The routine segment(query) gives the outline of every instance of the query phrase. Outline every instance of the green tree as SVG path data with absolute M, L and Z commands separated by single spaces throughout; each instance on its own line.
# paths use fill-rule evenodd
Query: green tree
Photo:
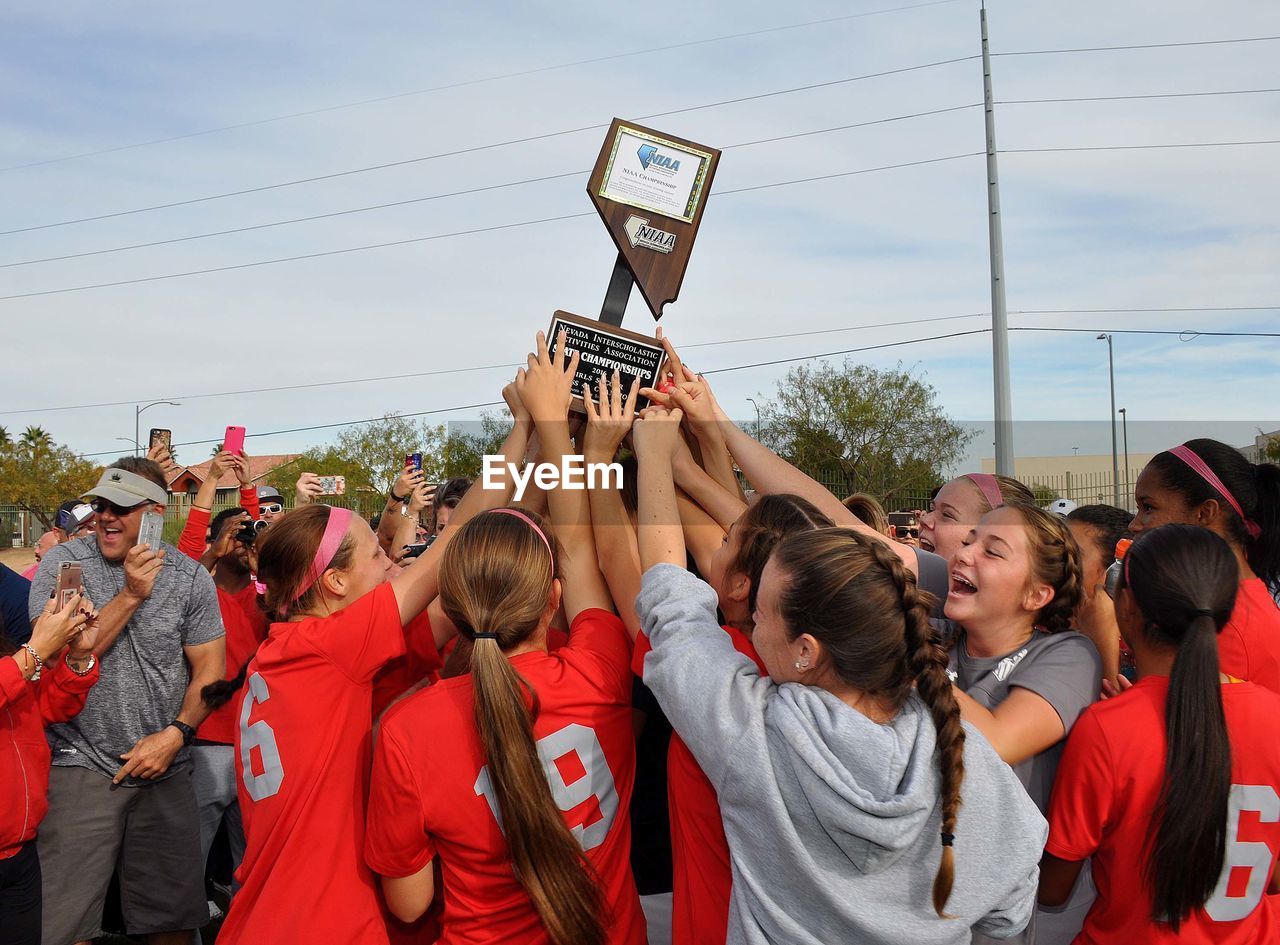
M 1266 442 L 1263 448 L 1263 457 L 1270 462 L 1280 462 L 1280 436 L 1271 436 Z
M 33 514 L 47 530 L 53 526 L 56 507 L 68 499 L 81 495 L 95 483 L 101 467 L 83 458 L 65 446 L 55 443 L 48 432 L 38 427 L 29 427 L 16 442 L 7 437 L 0 441 L 0 503 L 15 505 Z
M 839 367 L 828 362 L 791 368 L 761 413 L 763 438 L 774 450 L 821 481 L 846 493 L 865 491 L 888 503 L 900 494 L 920 492 L 940 483 L 945 469 L 956 464 L 975 435 L 949 418 L 938 404 L 936 390 L 904 369 L 881 370 L 846 360 Z
M 468 422 L 451 427 L 441 442 L 437 459 L 441 479 L 458 477 L 477 478 L 482 474 L 483 456 L 497 454 L 511 427 L 510 418 L 486 412 L 478 423 Z

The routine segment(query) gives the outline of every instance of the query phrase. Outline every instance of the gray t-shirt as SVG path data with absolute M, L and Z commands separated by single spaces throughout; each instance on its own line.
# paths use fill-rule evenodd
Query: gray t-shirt
M 1024 688 L 1044 698 L 1057 712 L 1068 734 L 1082 712 L 1099 698 L 1102 669 L 1100 657 L 1092 641 L 1078 632 L 1070 631 L 1053 634 L 1037 631 L 1025 645 L 1014 652 L 990 658 L 973 657 L 968 653 L 966 635 L 961 631 L 951 652 L 949 670 L 957 686 L 983 706 L 993 710 L 1007 698 L 1013 688 Z M 1050 794 L 1057 766 L 1066 742 L 1065 738 L 1055 745 L 1014 766 L 1014 771 L 1041 812 L 1047 812 Z
M 118 756 L 132 747 L 138 739 L 164 729 L 179 715 L 190 677 L 182 647 L 203 644 L 225 635 L 215 588 L 208 571 L 172 545 L 163 544 L 166 555 L 150 597 L 139 606 L 111 647 L 100 655 L 100 680 L 88 693 L 84 710 L 68 722 L 46 728 L 54 765 L 81 766 L 113 777 L 124 762 Z M 107 562 L 100 553 L 94 535 L 55 546 L 46 553 L 32 582 L 28 607 L 31 620 L 40 615 L 54 588 L 60 562 L 75 561 L 81 563 L 85 592 L 99 611 L 124 589 L 124 565 Z M 175 773 L 188 759 L 189 749 L 181 748 L 167 774 Z M 128 779 L 125 784 L 135 785 L 147 782 Z

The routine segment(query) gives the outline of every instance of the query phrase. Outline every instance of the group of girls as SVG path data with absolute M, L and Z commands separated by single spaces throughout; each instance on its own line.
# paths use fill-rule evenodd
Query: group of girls
M 219 937 L 224 943 L 421 941 L 636 945 L 649 939 L 694 943 L 968 942 L 986 937 L 1027 941 L 1275 941 L 1275 864 L 1280 844 L 1280 749 L 1264 721 L 1279 716 L 1280 614 L 1267 592 L 1280 578 L 1280 469 L 1251 465 L 1221 444 L 1197 440 L 1155 458 L 1138 480 L 1136 538 L 1118 577 L 1090 587 L 1068 522 L 1036 508 L 1024 486 L 1005 478 L 970 474 L 947 483 L 922 521 L 920 549 L 895 543 L 861 522 L 830 493 L 735 426 L 671 347 L 662 390 L 624 390 L 616 375 L 581 393 L 588 421 L 575 445 L 569 421 L 577 356 L 542 337 L 505 395 L 514 417 L 504 459 L 612 461 L 624 447 L 636 457 L 624 489 L 550 490 L 512 506 L 510 484 L 471 487 L 429 549 L 402 570 L 391 563 L 366 523 L 341 509 L 311 504 L 274 523 L 258 549 L 258 576 L 273 623 L 247 670 L 235 749 L 247 845 L 237 893 Z M 674 727 L 668 762 L 674 889 L 668 929 L 646 921 L 629 862 L 634 762 L 633 678 L 641 677 Z M 456 635 L 467 663 L 447 678 L 400 679 L 407 692 L 374 722 L 374 682 L 417 638 L 443 650 Z M 1139 678 L 1130 688 L 1075 625 L 1088 608 L 1093 636 L 1126 640 Z M 755 491 L 750 503 L 739 488 L 739 470 Z

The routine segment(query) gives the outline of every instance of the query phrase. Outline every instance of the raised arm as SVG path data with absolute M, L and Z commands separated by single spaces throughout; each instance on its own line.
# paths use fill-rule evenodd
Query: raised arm
M 393 545 L 398 527 L 402 518 L 406 517 L 406 503 L 411 497 L 414 489 L 424 481 L 422 472 L 407 463 L 390 490 L 386 503 L 379 519 L 379 524 L 376 535 L 381 546 L 393 558 L 395 549 Z
M 560 568 L 563 579 L 563 605 L 570 625 L 579 613 L 594 607 L 612 611 L 612 601 L 597 559 L 586 490 L 557 487 L 548 492 L 548 504 L 555 532 L 562 549 Z M 516 388 L 535 425 L 546 462 L 561 465 L 562 458 L 573 454 L 567 414 L 572 398 L 572 381 L 578 365 L 577 351 L 566 363 L 566 341 L 563 331 L 558 339 L 554 359 L 549 355 L 544 333 L 538 332 L 537 353 L 529 355 L 527 368 L 517 375 Z
M 639 631 L 639 621 L 635 611 L 635 601 L 640 589 L 640 560 L 635 532 L 625 508 L 620 490 L 607 485 L 588 490 L 592 527 L 600 567 L 620 616 L 633 640 Z M 632 426 L 637 398 L 638 380 L 632 384 L 624 400 L 619 375 L 615 372 L 608 388 L 602 373 L 599 381 L 598 406 L 589 389 L 584 389 L 583 395 L 588 421 L 585 438 L 584 458 L 587 464 L 612 462 L 620 445 Z
M 682 409 L 686 428 L 692 433 L 699 447 L 701 466 L 713 481 L 744 505 L 745 500 L 720 423 L 715 411 L 715 402 L 709 384 L 685 365 L 669 339 L 664 336 L 659 328 L 658 335 L 667 353 L 668 368 L 675 382 L 671 392 L 673 405 Z M 677 469 L 677 484 L 689 491 L 680 481 L 680 470 Z M 699 497 L 698 501 L 712 511 Z
M 678 510 L 672 468 L 672 458 L 676 450 L 682 413 L 679 409 L 669 410 L 660 406 L 652 406 L 642 411 L 640 419 L 633 428 L 633 439 L 638 461 L 639 546 L 642 570 L 646 571 L 658 564 L 665 563 L 685 568 L 687 563 L 683 533 Z

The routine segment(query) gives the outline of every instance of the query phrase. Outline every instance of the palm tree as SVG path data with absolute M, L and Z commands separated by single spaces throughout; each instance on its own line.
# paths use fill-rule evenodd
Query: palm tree
M 0 426 L 0 450 L 5 450 L 11 448 L 13 444 L 12 438 L 5 427 Z
M 26 451 L 33 454 L 42 449 L 49 449 L 54 445 L 52 437 L 46 430 L 37 426 L 29 426 L 23 433 L 19 442 Z

